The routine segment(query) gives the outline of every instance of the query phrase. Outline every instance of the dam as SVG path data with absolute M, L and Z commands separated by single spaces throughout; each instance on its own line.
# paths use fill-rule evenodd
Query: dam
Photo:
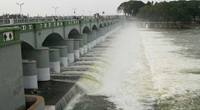
M 199 67 L 199 29 L 176 29 L 177 25 L 169 27 L 165 24 L 164 28 L 144 25 L 144 28 L 137 28 L 142 25 L 132 20 L 127 20 L 125 23 L 123 20 L 119 20 L 111 30 L 106 32 L 97 40 L 90 44 L 90 37 L 83 37 L 87 34 L 74 35 L 77 37 L 73 38 L 71 33 L 66 45 L 57 45 L 52 41 L 56 41 L 60 44 L 66 44 L 57 39 L 49 37 L 46 43 L 42 43 L 43 47 L 30 52 L 30 45 L 26 44 L 22 44 L 22 53 L 25 52 L 27 56 L 45 55 L 45 51 L 48 50 L 49 65 L 50 77 L 50 81 L 38 81 L 34 89 L 25 89 L 26 99 L 30 103 L 26 103 L 26 106 L 34 107 L 34 103 L 38 101 L 41 103 L 35 105 L 40 110 L 44 109 L 49 110 L 106 110 L 130 110 L 134 109 L 139 110 L 184 109 L 199 109 L 200 84 Z M 23 72 L 27 72 L 28 76 L 35 76 L 30 74 L 31 67 L 38 68 L 36 63 L 39 58 L 31 60 L 24 59 L 21 61 L 23 65 Z M 13 55 L 17 56 L 17 51 L 12 51 L 12 54 L 8 54 L 4 51 L 4 56 Z M 16 60 L 12 59 L 9 64 L 9 66 L 20 66 L 18 65 L 13 65 Z M 8 46 L 3 46 L 2 50 L 6 47 L 13 46 L 9 44 Z M 20 29 L 14 27 L 15 31 L 20 31 Z M 1 61 L 6 62 L 10 60 L 1 59 Z M 21 92 L 16 91 L 12 91 L 16 94 Z M 67 48 L 72 45 L 74 49 Z M 68 62 L 65 63 L 65 58 L 66 56 Z M 3 71 L 6 66 L 1 66 Z M 16 81 L 15 77 L 9 77 Z M 65 54 L 68 50 L 70 54 Z M 46 61 L 41 61 L 42 65 Z M 21 96 L 25 97 L 23 92 Z M 21 85 L 25 86 L 22 81 Z M 26 85 L 26 87 L 30 87 L 30 85 Z M 16 69 L 15 71 L 11 73 L 16 73 Z M 16 82 L 17 85 L 21 83 Z M 27 46 L 29 48 L 23 48 Z M 6 97 L 5 95 L 1 97 Z M 21 41 L 16 42 L 20 43 Z
M 0 44 L 1 48 L 0 49 L 1 72 L 0 73 L 2 76 L 0 80 L 2 83 L 0 92 L 2 95 L 0 106 L 2 109 L 9 110 L 14 109 L 21 110 L 25 109 L 44 110 L 44 109 L 51 110 L 60 110 L 65 108 L 67 103 L 74 96 L 72 91 L 81 91 L 76 87 L 74 83 L 62 82 L 55 80 L 62 76 L 61 71 L 70 70 L 74 68 L 70 66 L 77 60 L 85 60 L 80 58 L 92 50 L 95 46 L 104 41 L 106 37 L 113 33 L 118 29 L 121 23 L 119 18 L 115 17 L 105 19 L 96 19 L 72 20 L 49 22 L 24 23 L 16 24 L 0 25 L 0 39 L 1 37 Z M 75 78 L 72 74 L 69 78 L 78 80 L 80 76 L 75 76 Z M 87 70 L 89 68 L 79 68 L 83 70 Z M 50 98 L 49 95 L 54 96 L 55 94 L 55 98 Z M 64 98 L 68 99 L 63 101 Z M 66 78 L 64 75 L 62 78 Z

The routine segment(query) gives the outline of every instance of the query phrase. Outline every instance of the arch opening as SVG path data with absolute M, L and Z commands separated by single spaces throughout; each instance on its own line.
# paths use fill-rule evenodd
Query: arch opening
M 30 51 L 34 50 L 34 47 L 30 45 L 30 44 L 26 42 L 22 42 L 21 45 L 21 51 L 22 59 L 25 60 L 32 60 L 28 58 L 27 59 L 26 51 Z
M 92 30 L 97 30 L 98 29 L 96 25 L 93 25 Z
M 78 38 L 80 34 L 77 29 L 72 29 L 68 35 L 68 38 L 73 39 Z
M 42 46 L 47 46 L 45 47 L 51 46 L 55 46 L 59 45 L 58 42 L 59 41 L 60 41 L 64 40 L 60 34 L 56 33 L 51 33 L 53 34 L 48 35 L 44 41 L 43 40 Z
M 106 25 L 108 24 L 104 23 L 104 27 L 108 26 Z
M 22 52 L 24 50 L 33 50 L 35 48 L 33 47 L 29 44 L 26 42 L 22 42 L 21 45 Z
M 103 28 L 103 25 L 101 24 L 100 23 L 99 28 Z
M 89 33 L 90 31 L 90 30 L 87 26 L 83 29 L 83 33 Z

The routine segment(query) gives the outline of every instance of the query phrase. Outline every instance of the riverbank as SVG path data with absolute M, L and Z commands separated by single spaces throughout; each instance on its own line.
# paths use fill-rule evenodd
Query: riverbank
M 200 29 L 200 24 L 196 23 L 187 23 L 181 24 L 181 23 L 176 25 L 180 26 L 180 28 L 185 29 Z

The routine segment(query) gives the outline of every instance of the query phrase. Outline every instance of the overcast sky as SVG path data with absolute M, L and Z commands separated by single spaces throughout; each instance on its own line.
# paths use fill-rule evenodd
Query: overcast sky
M 89 11 L 92 11 L 92 15 L 93 13 L 105 11 L 106 14 L 117 14 L 116 10 L 119 5 L 123 2 L 129 0 L 0 0 L 0 14 L 7 13 L 13 13 L 15 14 L 20 12 L 20 8 L 19 7 L 16 3 L 25 3 L 22 7 L 22 13 L 26 15 L 27 15 L 28 12 L 30 16 L 41 15 L 54 15 L 54 9 L 51 7 L 59 7 L 57 10 L 57 15 L 65 15 L 65 16 L 69 15 L 73 15 L 73 8 L 77 8 L 76 12 L 78 16 L 83 14 L 82 10 L 85 10 L 84 15 L 89 15 Z M 147 0 L 141 0 L 146 3 Z M 158 1 L 164 1 L 162 0 L 155 0 Z

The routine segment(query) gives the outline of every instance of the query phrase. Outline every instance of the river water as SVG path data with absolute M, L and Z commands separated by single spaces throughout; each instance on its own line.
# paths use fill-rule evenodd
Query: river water
M 127 22 L 118 31 L 108 37 L 107 42 L 101 45 L 107 46 L 101 59 L 98 64 L 102 67 L 93 66 L 101 71 L 99 72 L 90 72 L 90 75 L 96 80 L 92 80 L 88 78 L 81 78 L 77 83 L 78 86 L 84 90 L 86 95 L 81 94 L 74 98 L 66 109 L 67 110 L 200 110 L 200 30 L 198 29 L 179 30 L 161 29 L 147 29 L 137 28 L 136 24 L 132 22 Z

